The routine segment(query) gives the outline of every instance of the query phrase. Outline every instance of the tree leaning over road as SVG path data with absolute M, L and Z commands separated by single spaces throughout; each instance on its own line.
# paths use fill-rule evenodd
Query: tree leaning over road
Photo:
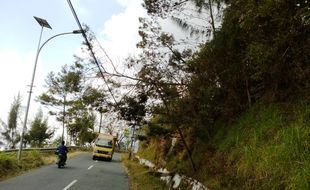
M 130 123 L 130 125 L 132 128 L 131 146 L 130 149 L 129 159 L 131 159 L 132 154 L 133 142 L 135 138 L 135 131 L 137 126 L 141 126 L 141 123 L 146 113 L 146 104 L 148 99 L 145 93 L 141 92 L 135 97 L 125 97 L 121 103 L 119 107 L 119 112 L 122 118 Z

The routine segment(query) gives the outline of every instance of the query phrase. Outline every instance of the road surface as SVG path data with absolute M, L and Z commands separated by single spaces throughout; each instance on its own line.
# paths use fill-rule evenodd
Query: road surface
M 120 154 L 115 153 L 111 162 L 103 161 L 92 161 L 92 154 L 86 153 L 71 159 L 67 160 L 67 164 L 65 168 L 58 169 L 56 164 L 41 167 L 30 171 L 22 175 L 0 182 L 0 190 L 71 190 L 128 190 L 128 178 L 120 160 Z

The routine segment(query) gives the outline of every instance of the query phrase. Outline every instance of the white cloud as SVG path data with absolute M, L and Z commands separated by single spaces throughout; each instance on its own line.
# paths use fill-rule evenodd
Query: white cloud
M 16 52 L 8 50 L 4 51 L 0 51 L 0 56 L 1 64 L 4 65 L 0 71 L 0 85 L 1 89 L 0 98 L 0 110 L 1 116 L 0 114 L 1 119 L 6 121 L 7 117 L 6 117 L 9 110 L 10 106 L 13 101 L 14 97 L 16 97 L 18 93 L 24 91 L 25 87 L 25 82 L 26 76 L 28 76 L 28 74 L 24 72 L 29 69 L 27 69 L 26 59 L 27 60 L 28 59 L 26 55 L 22 57 Z
M 140 40 L 138 35 L 138 31 L 139 23 L 138 18 L 146 16 L 146 13 L 142 6 L 141 7 L 142 0 L 117 0 L 119 4 L 125 7 L 124 11 L 118 14 L 114 15 L 107 21 L 104 24 L 102 32 L 101 31 L 99 39 L 103 47 L 104 47 L 108 54 L 114 62 L 115 60 L 119 61 L 125 58 L 129 55 L 133 54 L 137 51 L 136 47 L 136 43 Z
M 22 97 L 22 103 L 23 109 L 26 105 L 26 102 L 28 98 L 29 87 L 31 80 L 34 63 L 35 53 L 30 53 L 22 54 L 18 52 L 11 50 L 0 50 L 0 56 L 1 64 L 4 65 L 0 71 L 0 86 L 1 90 L 0 97 L 0 118 L 5 121 L 7 120 L 8 113 L 15 96 L 16 98 L 19 92 Z M 34 92 L 32 96 L 32 99 L 39 93 L 39 88 L 42 84 L 42 80 L 39 78 L 43 78 L 43 74 L 41 66 L 38 66 L 37 69 L 36 76 L 34 84 L 35 86 L 33 90 Z M 35 112 L 37 105 L 32 101 L 30 106 L 33 108 L 31 112 Z M 22 119 L 24 116 L 24 109 L 21 117 Z M 28 116 L 30 117 L 33 115 L 31 114 Z
M 138 2 L 142 2 L 143 1 L 129 0 L 117 0 L 118 3 L 122 6 L 127 7 L 131 4 Z

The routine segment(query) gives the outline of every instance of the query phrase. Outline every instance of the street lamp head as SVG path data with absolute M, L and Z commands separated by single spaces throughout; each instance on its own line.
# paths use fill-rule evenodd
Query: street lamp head
M 52 28 L 46 20 L 38 17 L 34 16 L 35 20 L 38 22 L 41 27 L 44 27 L 52 29 Z
M 79 34 L 85 32 L 82 30 L 75 30 L 71 33 L 75 34 Z

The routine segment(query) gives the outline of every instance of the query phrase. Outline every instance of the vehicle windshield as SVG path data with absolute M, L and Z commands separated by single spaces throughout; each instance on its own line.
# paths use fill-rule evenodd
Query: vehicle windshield
M 96 145 L 97 146 L 109 148 L 112 148 L 112 140 L 108 139 L 97 139 L 95 143 Z

